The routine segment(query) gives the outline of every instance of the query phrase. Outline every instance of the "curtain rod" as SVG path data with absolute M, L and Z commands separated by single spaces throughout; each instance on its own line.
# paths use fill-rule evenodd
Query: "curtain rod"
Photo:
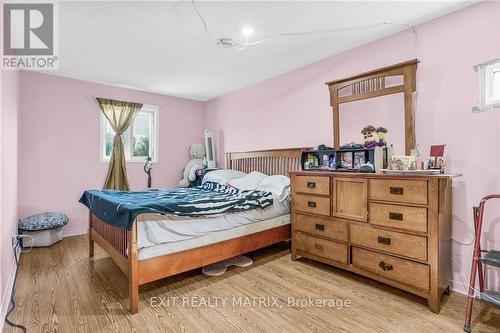
M 96 100 L 98 98 L 103 98 L 105 97 L 101 97 L 93 95 L 89 95 L 85 96 L 87 99 L 91 99 Z M 146 105 L 150 105 L 152 104 L 142 103 L 142 102 L 140 104 Z M 158 109 L 162 109 L 162 107 L 161 106 L 157 106 Z M 107 99 L 111 99 L 113 98 L 109 98 Z M 140 102 L 136 102 L 134 103 L 138 103 Z

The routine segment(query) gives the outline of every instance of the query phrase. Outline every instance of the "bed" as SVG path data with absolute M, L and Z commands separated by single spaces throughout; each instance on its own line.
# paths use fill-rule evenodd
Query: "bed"
M 161 217 L 157 214 L 140 214 L 132 222 L 130 230 L 105 223 L 89 209 L 89 256 L 93 258 L 95 242 L 103 248 L 124 274 L 128 277 L 129 283 L 130 313 L 134 314 L 138 312 L 139 286 L 160 279 L 197 268 L 290 239 L 289 215 L 279 213 L 290 203 L 283 203 L 283 208 L 275 201 L 272 206 L 264 208 L 257 213 L 250 211 L 219 216 L 210 221 L 215 228 L 214 232 L 189 237 L 173 244 L 152 241 L 146 234 L 155 235 L 156 231 L 147 229 L 163 228 L 170 229 L 173 234 L 191 235 L 196 233 L 196 223 L 207 225 L 206 221 L 193 221 L 186 217 L 171 217 L 165 221 L 165 217 Z M 226 168 L 246 172 L 257 171 L 270 175 L 287 175 L 288 171 L 300 170 L 300 159 L 302 148 L 226 153 Z M 217 229 L 221 223 L 226 223 L 227 227 Z M 244 223 L 250 219 L 254 223 Z M 180 232 L 178 228 L 188 229 Z

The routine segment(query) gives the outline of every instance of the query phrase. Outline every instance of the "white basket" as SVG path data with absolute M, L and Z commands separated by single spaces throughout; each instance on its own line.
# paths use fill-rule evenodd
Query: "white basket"
M 57 228 L 38 231 L 22 231 L 22 235 L 27 235 L 32 237 L 23 237 L 22 244 L 23 247 L 46 247 L 50 246 L 59 241 L 62 240 L 63 236 L 62 227 Z

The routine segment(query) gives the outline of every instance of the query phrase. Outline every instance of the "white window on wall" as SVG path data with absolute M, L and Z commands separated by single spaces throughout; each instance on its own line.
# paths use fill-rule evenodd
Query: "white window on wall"
M 144 105 L 138 113 L 133 123 L 129 128 L 122 136 L 125 152 L 126 162 L 139 162 L 144 163 L 145 159 L 149 156 L 153 162 L 158 162 L 158 107 L 151 105 Z M 100 149 L 100 158 L 103 163 L 109 161 L 113 144 L 114 132 L 105 116 L 101 112 Z
M 474 111 L 484 111 L 496 109 L 500 109 L 500 58 L 485 63 L 474 66 L 479 78 L 479 105 L 473 108 Z

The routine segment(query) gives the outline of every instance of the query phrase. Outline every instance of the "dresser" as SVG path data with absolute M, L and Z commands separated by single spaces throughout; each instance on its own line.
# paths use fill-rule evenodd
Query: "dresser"
M 300 256 L 332 265 L 367 277 L 403 290 L 427 299 L 430 310 L 435 313 L 439 312 L 442 295 L 449 292 L 449 284 L 451 264 L 451 222 L 452 176 L 444 175 L 410 176 L 392 176 L 381 174 L 342 173 L 336 172 L 291 172 L 292 208 L 292 261 Z

